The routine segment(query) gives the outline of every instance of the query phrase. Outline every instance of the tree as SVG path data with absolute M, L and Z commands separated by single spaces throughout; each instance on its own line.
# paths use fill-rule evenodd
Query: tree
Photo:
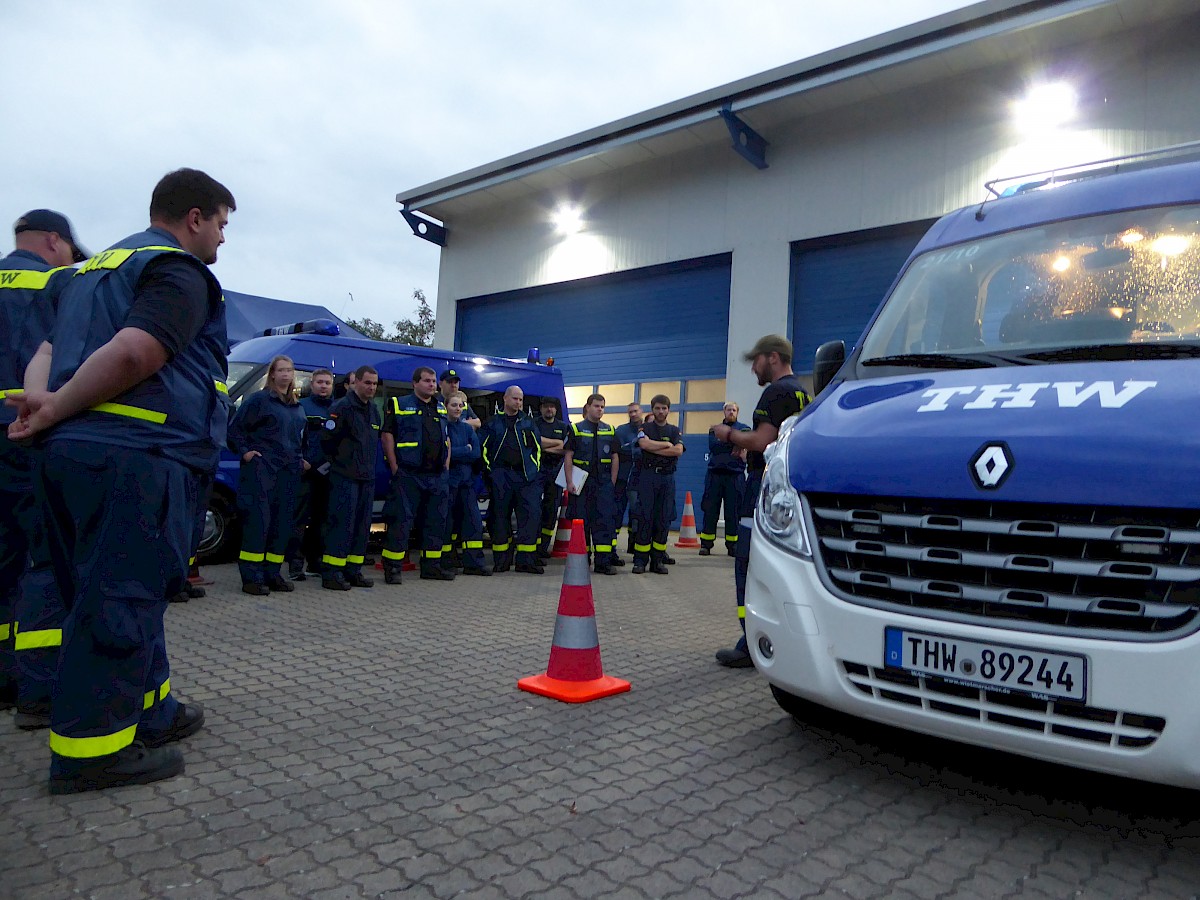
M 427 347 L 432 346 L 435 330 L 435 318 L 422 289 L 418 288 L 413 291 L 412 297 L 417 303 L 417 310 L 415 318 L 404 318 L 393 322 L 393 331 L 389 333 L 385 332 L 385 326 L 369 318 L 347 320 L 348 324 L 369 338 Z

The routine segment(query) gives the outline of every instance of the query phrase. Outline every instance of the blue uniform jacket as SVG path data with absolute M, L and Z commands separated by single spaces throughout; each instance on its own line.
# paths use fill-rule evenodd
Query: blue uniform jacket
M 326 421 L 322 435 L 322 446 L 327 459 L 331 464 L 331 473 L 356 481 L 373 481 L 380 438 L 381 418 L 378 408 L 372 401 L 362 401 L 352 389 L 342 398 L 334 402 L 329 412 L 330 418 Z
M 405 396 L 392 398 L 384 422 L 384 430 L 392 434 L 395 440 L 395 455 L 399 468 L 411 470 L 420 470 L 425 460 L 425 428 L 422 419 L 430 414 L 428 405 L 420 402 L 414 393 Z M 448 438 L 446 409 L 440 394 L 435 394 L 432 400 L 438 422 L 441 443 L 438 456 L 439 464 L 444 464 Z
M 730 442 L 718 441 L 711 429 L 709 435 L 708 468 L 712 471 L 719 472 L 740 473 L 745 471 L 746 465 L 744 459 L 736 458 L 732 455 L 735 445 Z M 731 427 L 738 431 L 747 431 L 751 430 L 749 426 L 740 422 L 734 422 Z
M 515 426 L 518 449 L 521 455 L 523 472 L 527 481 L 538 479 L 541 459 L 541 450 L 540 439 L 536 428 L 530 418 L 518 415 Z M 486 465 L 491 469 L 494 465 L 507 434 L 507 417 L 503 414 L 494 415 L 481 429 L 483 456 Z
M 325 423 L 328 419 L 334 401 L 332 397 L 324 398 L 311 395 L 299 400 L 305 415 L 306 425 L 304 443 L 304 458 L 315 470 L 327 461 L 321 440 Z
M 262 389 L 246 398 L 229 423 L 228 438 L 230 449 L 240 457 L 253 450 L 262 454 L 257 463 L 273 470 L 301 472 L 302 468 L 303 440 L 306 421 L 302 407 L 298 402 L 286 403 L 271 389 Z
M 64 280 L 70 278 L 74 271 L 69 267 L 53 269 L 34 253 L 23 250 L 15 250 L 0 261 L 0 426 L 16 420 L 16 409 L 3 404 L 4 397 L 10 393 L 20 391 L 23 385 L 25 368 L 42 342 L 49 338 L 53 325 L 53 295 Z
M 627 482 L 630 478 L 642 453 L 641 449 L 637 444 L 640 427 L 626 422 L 615 429 L 615 439 L 617 444 L 618 464 L 618 482 Z
M 482 458 L 482 447 L 481 440 L 475 429 L 463 421 L 447 423 L 451 445 L 451 451 L 449 475 L 449 484 L 452 489 L 475 478 L 475 464 Z

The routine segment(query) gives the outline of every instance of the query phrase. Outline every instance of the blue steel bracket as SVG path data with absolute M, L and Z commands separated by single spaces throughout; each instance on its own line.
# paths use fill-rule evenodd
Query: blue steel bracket
M 765 157 L 765 152 L 768 142 L 760 135 L 733 113 L 730 104 L 721 108 L 720 113 L 731 135 L 733 149 L 758 169 L 764 169 L 769 167 Z
M 443 226 L 416 214 L 406 208 L 402 208 L 401 213 L 412 230 L 415 236 L 427 240 L 440 246 L 445 246 L 447 238 L 447 229 Z

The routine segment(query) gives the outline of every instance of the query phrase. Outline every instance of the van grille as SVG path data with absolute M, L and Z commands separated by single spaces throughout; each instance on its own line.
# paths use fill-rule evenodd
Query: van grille
M 1200 628 L 1200 514 L 1191 511 L 1018 504 L 813 494 L 805 495 L 815 528 L 817 552 L 833 588 L 844 600 L 982 624 L 1102 637 L 1162 639 Z
M 1130 712 L 1105 709 L 1071 701 L 1038 699 L 1021 694 L 1010 694 L 955 684 L 933 676 L 921 676 L 844 661 L 840 662 L 844 676 L 855 689 L 881 703 L 919 708 L 933 713 L 981 722 L 1010 730 L 1043 734 L 1082 743 L 1132 750 L 1143 749 L 1155 743 L 1167 725 L 1163 718 Z

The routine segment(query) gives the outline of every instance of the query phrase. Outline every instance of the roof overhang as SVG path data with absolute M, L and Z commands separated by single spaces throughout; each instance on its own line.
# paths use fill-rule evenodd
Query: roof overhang
M 1035 54 L 1039 51 L 1081 42 L 1194 10 L 1193 0 L 989 0 L 669 103 L 397 194 L 396 200 L 405 210 L 421 212 L 446 223 L 456 214 L 609 172 L 641 161 L 730 139 L 721 110 L 728 109 L 762 131 L 772 123 L 847 105 Z

